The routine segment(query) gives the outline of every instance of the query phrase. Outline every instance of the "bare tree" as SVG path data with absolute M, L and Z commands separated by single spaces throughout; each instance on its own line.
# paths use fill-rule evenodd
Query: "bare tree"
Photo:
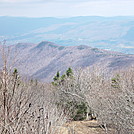
M 110 132 L 109 131 L 109 128 L 112 128 L 117 131 L 113 133 L 124 134 L 130 134 L 134 132 L 133 123 L 134 125 L 134 78 L 134 69 L 132 68 L 128 69 L 124 71 L 120 71 L 113 74 L 108 74 L 106 70 L 104 73 L 104 69 L 100 69 L 99 67 L 95 67 L 93 68 L 88 68 L 84 70 L 82 70 L 78 72 L 74 75 L 74 79 L 69 80 L 67 79 L 62 86 L 59 86 L 59 90 L 62 94 L 63 100 L 71 100 L 84 101 L 89 109 L 88 113 L 89 112 L 92 113 L 91 117 L 96 117 L 96 118 L 100 124 L 101 127 L 104 128 L 106 133 Z
M 0 133 L 3 134 L 27 134 L 31 133 L 36 134 L 54 134 L 59 131 L 60 131 L 60 126 L 64 123 L 65 123 L 67 119 L 67 115 L 62 109 L 58 109 L 56 104 L 55 103 L 55 97 L 53 89 L 50 84 L 44 84 L 37 82 L 33 80 L 26 80 L 21 78 L 16 68 L 14 70 L 9 67 L 8 61 L 10 54 L 9 56 L 9 51 L 4 51 L 8 48 L 5 47 L 2 51 L 3 63 L 3 68 L 1 72 L 0 81 Z

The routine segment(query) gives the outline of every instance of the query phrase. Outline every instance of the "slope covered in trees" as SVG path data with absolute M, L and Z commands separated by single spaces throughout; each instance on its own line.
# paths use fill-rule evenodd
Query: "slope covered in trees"
M 70 121 L 89 120 L 85 123 L 90 126 L 91 124 L 90 120 L 96 120 L 99 128 L 96 131 L 108 134 L 132 134 L 134 130 L 133 126 L 134 122 L 134 68 L 132 67 L 125 70 L 120 70 L 116 72 L 110 74 L 98 67 L 82 69 L 77 71 L 73 70 L 70 68 L 67 69 L 61 77 L 60 72 L 58 72 L 54 78 L 54 83 L 42 83 L 32 79 L 27 80 L 22 77 L 17 69 L 11 66 L 8 50 L 6 54 L 5 48 L 2 54 L 3 64 L 0 77 L 0 134 L 8 134 L 17 133 L 22 134 L 26 133 L 27 134 L 31 133 L 38 134 L 63 134 L 63 131 L 73 134 L 79 130 L 67 125 Z
M 105 68 L 106 70 L 111 71 L 119 69 L 128 67 L 134 64 L 134 56 L 132 55 L 128 55 L 121 53 L 94 48 L 82 45 L 83 46 L 68 46 L 66 47 L 57 45 L 51 42 L 45 41 L 42 42 L 38 44 L 36 44 L 20 43 L 15 45 L 9 46 L 11 53 L 11 62 L 13 58 L 14 59 L 15 59 L 19 62 L 16 62 L 15 66 L 23 76 L 27 76 L 31 77 L 35 79 L 38 79 L 42 81 L 52 81 L 53 77 L 55 74 L 55 72 L 60 71 L 61 75 L 66 71 L 68 67 L 71 67 L 72 69 L 85 68 L 89 66 L 93 66 L 97 65 L 101 68 Z M 0 64 L 1 66 L 1 61 Z

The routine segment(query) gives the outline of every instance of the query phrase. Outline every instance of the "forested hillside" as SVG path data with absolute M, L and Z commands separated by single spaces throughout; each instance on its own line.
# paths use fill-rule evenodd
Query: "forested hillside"
M 8 53 L 2 53 L 3 65 L 1 72 L 0 79 L 0 134 L 10 134 L 15 133 L 24 134 L 24 133 L 28 134 L 32 133 L 37 134 L 72 134 L 76 133 L 79 134 L 83 133 L 88 134 L 133 134 L 133 129 L 134 117 L 133 113 L 134 107 L 134 97 L 133 93 L 134 81 L 133 79 L 134 75 L 134 68 L 129 68 L 124 71 L 119 69 L 116 73 L 107 74 L 104 70 L 97 67 L 92 68 L 88 68 L 77 71 L 75 71 L 69 68 L 61 75 L 58 71 L 54 78 L 52 83 L 42 83 L 36 80 L 30 79 L 26 79 L 20 75 L 19 71 L 11 65 L 8 61 Z
M 99 66 L 99 68 L 104 68 L 102 69 L 109 71 L 107 72 L 115 71 L 119 69 L 124 69 L 133 65 L 134 63 L 134 56 L 116 52 L 112 51 L 108 51 L 87 46 L 82 45 L 80 46 L 61 46 L 57 45 L 54 43 L 46 41 L 44 41 L 38 44 L 20 43 L 15 45 L 9 46 L 10 52 L 11 57 L 9 58 L 10 62 L 15 62 L 14 67 L 18 69 L 21 74 L 21 75 L 29 77 L 43 81 L 52 81 L 52 79 L 55 74 L 55 72 L 60 71 L 61 75 L 68 67 L 70 67 L 76 70 L 77 69 L 95 66 Z

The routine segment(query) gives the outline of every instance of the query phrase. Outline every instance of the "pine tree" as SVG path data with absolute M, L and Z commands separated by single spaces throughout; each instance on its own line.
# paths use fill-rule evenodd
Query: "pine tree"
M 68 70 L 66 72 L 67 77 L 69 77 L 73 75 L 73 72 L 71 68 L 68 68 Z
M 112 77 L 112 82 L 111 86 L 115 88 L 119 88 L 120 87 L 119 84 L 120 80 L 120 76 L 117 74 L 113 79 Z
M 61 81 L 62 83 L 65 79 L 66 75 L 64 73 L 61 77 Z
M 16 80 L 18 77 L 18 70 L 15 68 L 13 72 L 13 75 Z
M 60 76 L 59 70 L 56 75 L 57 76 L 54 76 L 53 80 L 55 81 L 59 80 Z

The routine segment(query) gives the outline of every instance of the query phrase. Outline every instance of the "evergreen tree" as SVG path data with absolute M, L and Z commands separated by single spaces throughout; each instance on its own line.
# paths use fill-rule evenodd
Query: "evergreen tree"
M 15 68 L 13 72 L 13 75 L 16 80 L 18 77 L 18 70 Z
M 64 73 L 61 77 L 61 81 L 62 83 L 65 79 L 66 75 Z
M 60 76 L 59 70 L 56 75 L 57 76 L 54 76 L 53 80 L 55 81 L 59 80 Z
M 73 75 L 73 72 L 71 68 L 68 68 L 68 70 L 66 72 L 67 77 L 69 77 Z
M 54 81 L 53 80 L 52 84 L 58 86 L 56 85 L 60 85 L 63 84 L 67 77 L 72 78 L 73 74 L 73 72 L 71 68 L 69 68 L 65 71 L 67 72 L 61 76 L 60 75 L 59 71 L 57 72 L 53 79 Z
M 119 84 L 120 80 L 120 76 L 117 74 L 113 79 L 112 77 L 112 82 L 111 86 L 115 88 L 119 88 L 120 87 Z

